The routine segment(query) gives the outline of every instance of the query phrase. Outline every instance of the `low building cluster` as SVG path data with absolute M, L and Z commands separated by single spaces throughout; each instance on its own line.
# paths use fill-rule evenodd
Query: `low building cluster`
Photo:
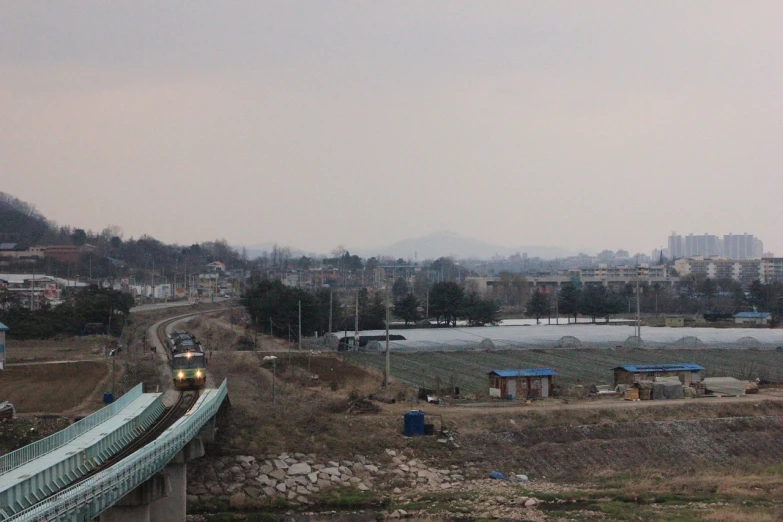
M 755 383 L 746 383 L 730 377 L 703 378 L 704 367 L 693 363 L 658 363 L 656 364 L 626 364 L 613 368 L 614 378 L 614 386 L 576 385 L 572 391 L 577 395 L 616 396 L 631 400 L 649 400 L 672 399 L 699 397 L 712 394 L 729 395 L 743 395 L 747 392 L 752 393 L 758 389 Z M 526 369 L 498 369 L 489 371 L 489 397 L 512 401 L 521 400 L 541 399 L 565 393 L 554 382 L 557 372 L 550 368 L 528 368 Z

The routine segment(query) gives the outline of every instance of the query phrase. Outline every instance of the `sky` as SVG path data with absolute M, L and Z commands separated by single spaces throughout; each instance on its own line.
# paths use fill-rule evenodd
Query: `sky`
M 126 238 L 147 234 L 182 245 L 219 238 L 246 245 L 275 241 L 310 251 L 330 252 L 334 247 L 371 248 L 444 229 L 504 246 L 535 245 L 648 252 L 662 245 L 670 233 L 752 233 L 764 240 L 765 248 L 782 256 L 783 122 L 783 3 L 777 0 L 611 1 L 329 1 L 154 1 L 66 2 L 4 2 L 0 7 L 0 189 L 32 204 L 56 222 L 98 231 L 110 224 L 122 227 Z

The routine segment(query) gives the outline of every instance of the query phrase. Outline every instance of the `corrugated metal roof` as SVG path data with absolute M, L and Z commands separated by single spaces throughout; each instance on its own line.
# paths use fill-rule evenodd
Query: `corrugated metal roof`
M 494 374 L 500 377 L 529 377 L 552 376 L 557 374 L 553 369 L 547 368 L 531 368 L 529 369 L 498 369 L 490 371 L 489 374 Z
M 770 317 L 772 315 L 768 312 L 742 312 L 735 314 L 734 318 L 750 318 L 761 319 Z
M 0 322 L 0 331 L 7 331 L 10 329 L 7 326 Z
M 699 365 L 691 363 L 660 363 L 658 364 L 631 364 L 618 366 L 614 369 L 622 369 L 634 373 L 649 373 L 673 371 L 701 371 L 706 369 Z

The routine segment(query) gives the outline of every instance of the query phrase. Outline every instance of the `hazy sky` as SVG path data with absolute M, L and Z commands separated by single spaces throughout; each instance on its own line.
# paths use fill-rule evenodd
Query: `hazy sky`
M 126 238 L 148 233 L 165 241 L 185 243 L 222 238 L 239 245 L 275 241 L 310 250 L 327 251 L 342 243 L 348 248 L 373 247 L 445 229 L 500 245 L 535 244 L 648 251 L 664 243 L 669 232 L 754 233 L 781 256 L 783 133 L 783 3 L 779 1 L 455 1 L 164 2 L 135 0 L 123 2 L 4 2 L 0 8 L 0 189 L 30 202 L 59 223 L 99 230 L 111 223 L 123 227 Z

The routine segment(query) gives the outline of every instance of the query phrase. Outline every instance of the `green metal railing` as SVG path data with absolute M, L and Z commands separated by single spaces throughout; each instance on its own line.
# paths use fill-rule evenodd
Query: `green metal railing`
M 57 449 L 70 442 L 79 436 L 114 416 L 142 394 L 142 384 L 139 384 L 127 393 L 111 404 L 58 432 L 0 457 L 0 475 L 4 474 Z
M 110 507 L 128 493 L 163 469 L 189 441 L 196 437 L 203 426 L 216 414 L 227 394 L 227 383 L 225 379 L 218 389 L 205 391 L 188 413 L 179 419 L 155 440 L 113 466 L 78 484 L 62 491 L 31 507 L 8 518 L 6 522 L 31 522 L 80 521 L 91 520 Z

